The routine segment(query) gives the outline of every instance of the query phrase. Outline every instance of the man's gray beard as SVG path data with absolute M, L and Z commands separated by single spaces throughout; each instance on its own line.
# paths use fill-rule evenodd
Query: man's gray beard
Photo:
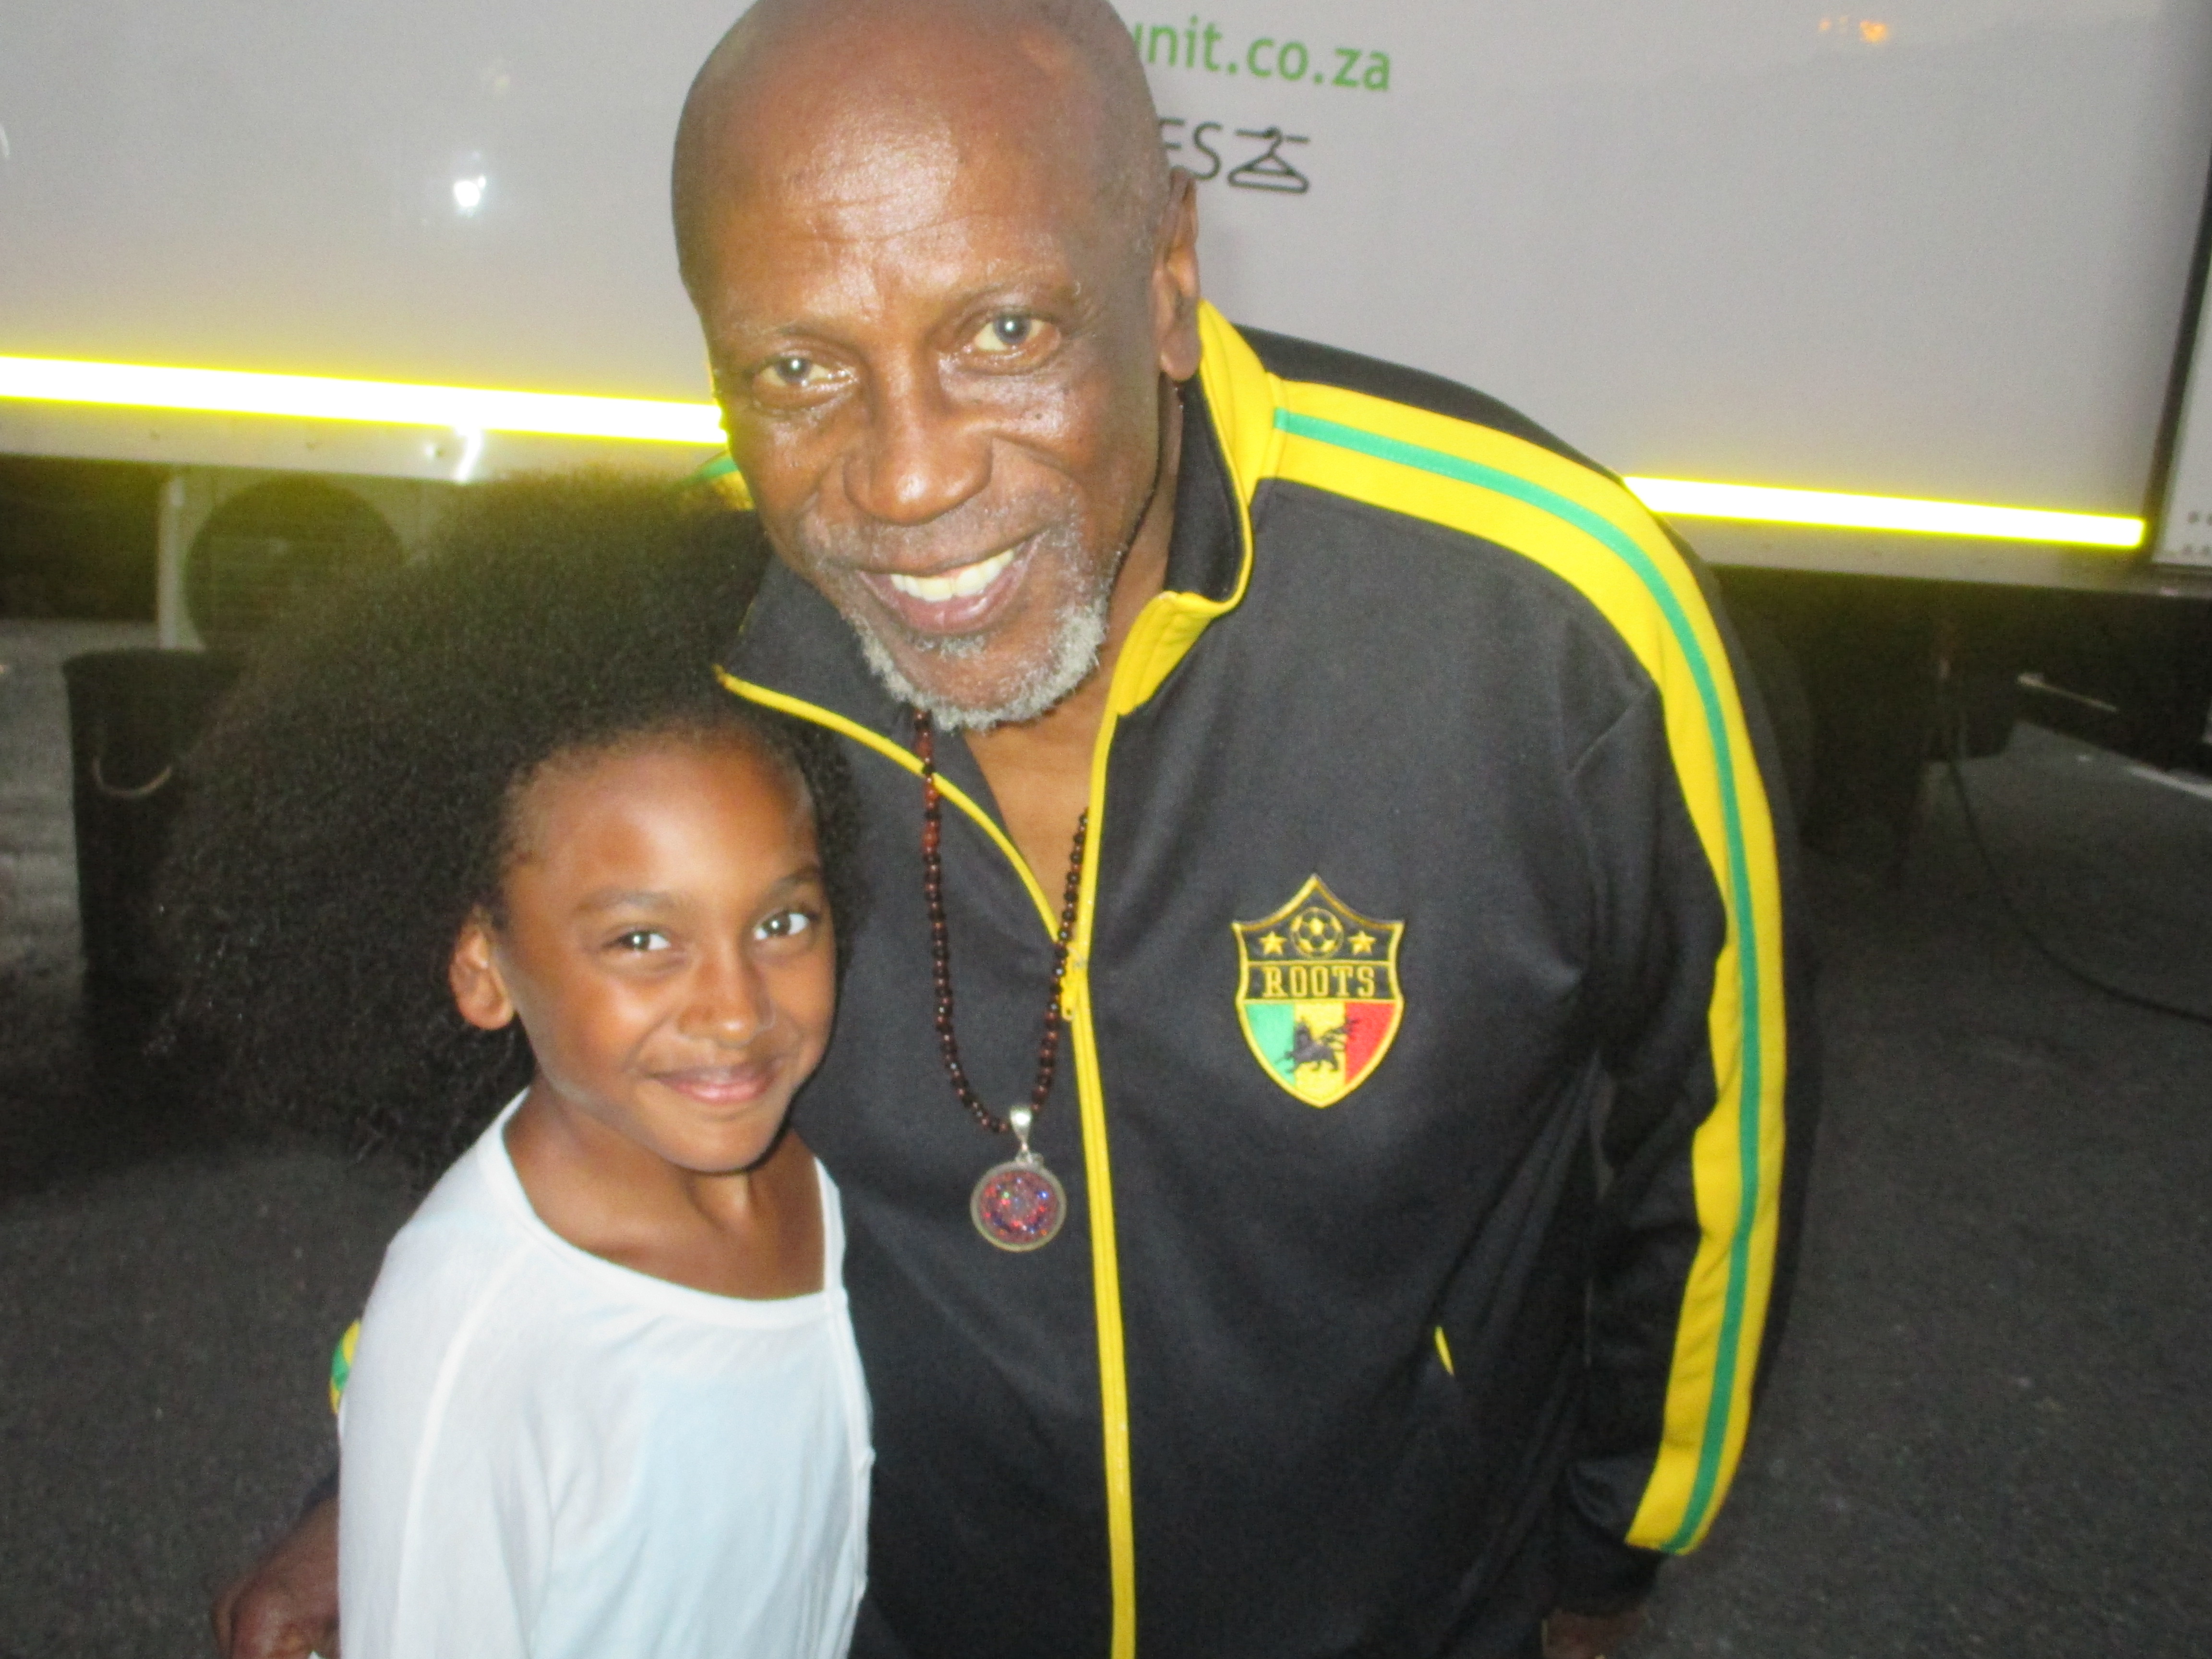
M 921 689 L 902 673 L 877 635 L 859 620 L 849 617 L 869 667 L 892 696 L 926 711 L 942 730 L 981 729 L 1030 720 L 1048 712 L 1071 694 L 1096 670 L 1107 634 L 1113 584 L 1110 577 L 1090 599 L 1063 612 L 1049 654 L 1021 677 L 1000 702 L 981 708 L 949 702 Z M 920 644 L 919 647 L 941 660 L 956 661 L 977 655 L 988 643 L 983 637 L 968 637 Z

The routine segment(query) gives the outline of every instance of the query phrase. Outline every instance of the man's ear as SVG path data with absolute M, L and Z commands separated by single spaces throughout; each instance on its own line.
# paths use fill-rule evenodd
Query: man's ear
M 503 1029 L 515 1018 L 516 1008 L 500 972 L 490 920 L 481 910 L 472 914 L 458 935 L 448 965 L 448 981 L 459 1011 L 471 1024 L 487 1030 Z
M 1160 370 L 1172 380 L 1185 381 L 1197 372 L 1200 355 L 1197 321 L 1200 293 L 1197 246 L 1198 231 L 1196 179 L 1188 170 L 1178 167 L 1170 170 L 1169 202 L 1163 217 L 1152 274 L 1153 313 Z

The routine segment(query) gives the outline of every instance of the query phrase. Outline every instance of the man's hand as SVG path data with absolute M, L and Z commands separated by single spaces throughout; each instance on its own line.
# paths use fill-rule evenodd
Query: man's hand
M 312 1652 L 330 1659 L 338 1656 L 337 1557 L 337 1500 L 333 1497 L 317 1504 L 251 1571 L 220 1595 L 210 1611 L 218 1650 L 223 1659 L 304 1659 Z
M 1640 1603 L 1615 1614 L 1590 1616 L 1557 1609 L 1545 1621 L 1543 1632 L 1544 1659 L 1616 1659 L 1621 1647 L 1638 1632 L 1644 1621 L 1644 1607 Z

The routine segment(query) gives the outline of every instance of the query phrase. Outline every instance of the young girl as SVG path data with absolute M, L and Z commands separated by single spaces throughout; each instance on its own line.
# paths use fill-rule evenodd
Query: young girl
M 473 1139 L 390 1248 L 363 1321 L 341 1414 L 340 1630 L 346 1656 L 837 1656 L 846 1650 L 862 1585 L 869 1461 L 866 1401 L 838 1279 L 842 1242 L 835 1189 L 784 1122 L 793 1094 L 823 1055 L 836 997 L 831 889 L 847 831 L 843 794 L 827 750 L 720 691 L 708 668 L 757 570 L 656 488 L 571 479 L 475 493 L 434 560 L 346 596 L 271 652 L 204 745 L 169 884 L 185 981 L 183 1017 L 227 1038 L 235 1091 L 425 1165 Z

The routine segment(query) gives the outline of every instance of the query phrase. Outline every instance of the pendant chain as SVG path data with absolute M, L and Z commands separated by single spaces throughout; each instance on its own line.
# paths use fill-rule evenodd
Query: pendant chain
M 1011 1123 L 992 1112 L 980 1099 L 964 1072 L 955 1034 L 948 938 L 942 891 L 941 805 L 936 777 L 933 721 L 927 711 L 915 710 L 915 741 L 922 779 L 924 817 L 922 840 L 925 895 L 930 927 L 935 993 L 935 1027 L 945 1069 L 957 1098 L 981 1126 L 994 1133 L 1007 1133 Z M 1041 1113 L 1054 1082 L 1062 1030 L 1060 995 L 1078 908 L 1087 830 L 1087 809 L 1077 820 L 1055 945 L 1044 1025 L 1038 1046 L 1036 1074 L 1027 1105 L 1032 1115 Z

